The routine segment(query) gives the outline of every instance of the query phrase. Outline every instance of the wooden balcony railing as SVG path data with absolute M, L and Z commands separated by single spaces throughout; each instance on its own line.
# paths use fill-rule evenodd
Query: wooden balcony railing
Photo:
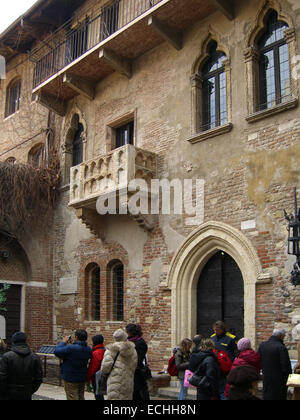
M 35 65 L 34 74 L 33 88 L 35 88 L 43 82 L 67 66 L 88 51 L 117 31 L 162 1 L 163 0 L 114 0 L 110 6 L 103 7 L 100 14 L 91 19 L 87 18 L 77 28 L 68 29 L 64 28 L 53 36 L 53 40 L 47 43 L 51 46 L 51 51 L 44 55 L 36 61 Z

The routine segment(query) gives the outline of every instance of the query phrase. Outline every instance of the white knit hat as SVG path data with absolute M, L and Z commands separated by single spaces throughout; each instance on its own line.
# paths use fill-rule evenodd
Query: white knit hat
M 127 339 L 127 335 L 125 331 L 121 329 L 119 329 L 114 332 L 113 336 L 115 340 L 115 341 L 119 342 L 122 341 L 126 341 Z

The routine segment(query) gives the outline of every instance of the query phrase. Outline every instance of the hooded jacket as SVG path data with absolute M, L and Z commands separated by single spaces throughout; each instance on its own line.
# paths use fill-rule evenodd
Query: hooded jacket
M 68 382 L 77 383 L 81 383 L 85 382 L 87 378 L 88 368 L 88 362 L 92 355 L 92 351 L 85 341 L 76 341 L 72 344 L 66 344 L 65 342 L 61 342 L 55 349 L 54 354 L 58 357 L 63 361 L 61 365 L 61 375 L 63 380 Z
M 105 350 L 105 348 L 103 344 L 98 344 L 92 348 L 92 357 L 90 361 L 89 367 L 88 369 L 87 382 L 91 382 L 95 385 L 95 373 L 100 370 L 101 364 L 104 356 Z
M 195 373 L 197 371 L 198 376 L 206 376 L 210 384 L 210 393 L 205 395 L 201 396 L 201 390 L 197 389 L 197 399 L 218 398 L 219 393 L 218 388 L 219 390 L 220 369 L 218 361 L 215 355 L 212 351 L 198 351 L 200 352 L 193 351 L 190 360 L 189 366 L 189 370 Z
M 13 345 L 11 351 L 5 353 L 0 360 L 0 399 L 13 400 L 26 400 L 31 399 L 31 397 L 38 389 L 42 382 L 43 377 L 42 364 L 40 358 L 36 354 L 32 353 L 28 345 L 24 343 L 16 345 Z
M 238 366 L 245 365 L 250 365 L 256 368 L 258 374 L 261 370 L 261 361 L 260 354 L 252 349 L 246 349 L 248 350 L 241 351 L 239 355 L 237 356 L 232 365 L 231 370 L 232 370 Z M 229 384 L 226 384 L 225 391 L 225 396 L 227 397 L 229 393 L 230 388 Z
M 135 349 L 135 345 L 131 342 L 127 341 L 119 341 L 109 345 L 108 344 L 101 367 L 101 371 L 105 374 L 109 374 L 107 385 L 107 400 L 132 400 L 133 396 L 134 380 L 134 375 L 138 361 L 137 353 Z M 120 352 L 117 358 L 114 367 L 109 375 L 113 362 L 118 352 Z

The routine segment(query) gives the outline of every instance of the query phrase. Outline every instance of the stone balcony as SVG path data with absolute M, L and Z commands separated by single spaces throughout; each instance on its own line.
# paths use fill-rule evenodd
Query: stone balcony
M 98 156 L 71 168 L 70 179 L 70 197 L 69 206 L 75 208 L 77 216 L 87 225 L 94 234 L 102 238 L 103 236 L 103 216 L 97 212 L 97 201 L 100 197 L 104 201 L 110 197 L 116 196 L 116 214 L 126 214 L 126 209 L 122 211 L 119 206 L 119 196 L 125 194 L 128 200 L 131 194 L 127 190 L 128 184 L 135 179 L 143 179 L 149 187 L 145 193 L 150 194 L 150 186 L 151 180 L 157 178 L 157 155 L 153 153 L 128 144 L 103 155 Z M 136 215 L 131 215 L 138 223 L 142 227 L 151 230 L 154 226 L 154 216 L 138 214 Z M 126 208 L 127 201 L 123 202 Z

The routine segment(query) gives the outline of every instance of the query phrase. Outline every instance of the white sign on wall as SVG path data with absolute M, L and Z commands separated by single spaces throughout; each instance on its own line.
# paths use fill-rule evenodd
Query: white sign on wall
M 67 277 L 63 278 L 60 278 L 60 294 L 73 294 L 77 293 L 77 277 Z

